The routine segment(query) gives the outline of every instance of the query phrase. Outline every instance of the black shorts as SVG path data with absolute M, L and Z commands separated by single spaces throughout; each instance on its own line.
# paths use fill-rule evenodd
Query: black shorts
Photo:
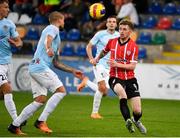
M 139 87 L 137 81 L 137 79 L 135 78 L 127 80 L 122 80 L 118 78 L 114 77 L 110 77 L 109 81 L 109 85 L 112 90 L 114 91 L 114 87 L 117 83 L 121 84 L 123 88 L 124 88 L 128 99 L 135 97 L 140 96 Z

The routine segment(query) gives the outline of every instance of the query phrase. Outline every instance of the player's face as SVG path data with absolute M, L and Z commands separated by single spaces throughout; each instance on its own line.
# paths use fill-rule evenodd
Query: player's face
M 7 16 L 9 12 L 9 7 L 8 3 L 4 2 L 5 3 L 0 4 L 0 17 L 2 18 L 7 17 Z
M 60 24 L 59 28 L 62 29 L 64 28 L 64 17 L 60 19 L 59 20 L 59 26 Z
M 123 39 L 129 38 L 131 33 L 131 30 L 128 25 L 120 25 L 119 28 L 120 38 Z
M 116 18 L 108 18 L 107 21 L 106 25 L 108 30 L 115 30 L 117 26 L 117 22 Z

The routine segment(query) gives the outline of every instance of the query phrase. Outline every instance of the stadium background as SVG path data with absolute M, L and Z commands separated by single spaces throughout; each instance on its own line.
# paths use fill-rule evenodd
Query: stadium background
M 138 35 L 137 42 L 140 48 L 139 57 L 140 62 L 136 70 L 137 77 L 139 81 L 145 115 L 144 116 L 144 121 L 150 131 L 147 136 L 180 136 L 178 132 L 179 124 L 179 115 L 178 108 L 180 97 L 180 43 L 179 39 L 180 33 L 180 10 L 179 1 L 174 0 L 166 1 L 159 0 L 155 1 L 134 0 L 140 20 L 140 24 L 136 28 L 136 32 Z M 101 23 L 106 17 L 101 20 L 93 20 L 88 15 L 88 7 L 85 11 L 81 18 L 77 19 L 81 22 L 76 22 L 75 20 L 68 17 L 66 4 L 68 5 L 71 0 L 65 0 L 59 1 L 57 5 L 44 5 L 44 1 L 38 0 L 40 1 L 33 0 L 32 9 L 24 10 L 20 12 L 13 11 L 13 6 L 16 1 L 10 0 L 10 5 L 11 11 L 8 18 L 14 21 L 23 41 L 24 47 L 21 49 L 12 49 L 13 55 L 13 72 L 12 81 L 13 89 L 18 92 L 15 96 L 19 110 L 29 102 L 31 97 L 30 87 L 27 70 L 27 66 L 36 48 L 37 42 L 39 38 L 41 30 L 48 24 L 47 19 L 48 12 L 55 10 L 62 11 L 67 18 L 65 30 L 61 31 L 60 33 L 62 40 L 62 50 L 61 54 L 62 62 L 80 69 L 93 80 L 94 80 L 92 69 L 88 61 L 85 50 L 85 47 L 88 41 L 94 33 L 98 30 L 95 26 Z M 93 91 L 86 87 L 81 94 L 76 91 L 76 86 L 79 81 L 70 74 L 55 70 L 67 88 L 68 93 L 80 95 L 94 95 Z M 77 132 L 77 133 L 70 129 L 71 133 L 66 132 L 67 127 L 63 127 L 60 135 L 58 133 L 52 136 L 132 136 L 127 132 L 123 132 L 123 128 L 119 128 L 119 134 L 112 128 L 116 133 L 109 132 L 109 134 L 101 130 L 101 133 L 96 133 L 93 131 L 88 133 Z M 69 96 L 62 104 L 66 107 L 65 103 L 69 101 L 71 103 L 76 102 L 78 107 L 83 104 L 88 106 L 82 109 L 86 115 L 81 117 L 87 118 L 90 113 L 90 109 L 92 105 L 92 96 L 74 96 Z M 117 102 L 115 98 L 106 97 L 102 105 L 106 104 L 106 107 L 115 111 L 117 110 Z M 112 124 L 113 125 L 118 125 L 111 122 L 113 119 L 117 121 L 117 116 L 119 117 L 119 112 L 107 113 L 107 109 L 103 105 L 102 110 Z M 85 31 L 81 26 L 87 22 L 92 22 L 95 27 Z M 2 129 L 0 132 L 0 136 L 12 136 Z M 51 121 L 60 114 L 64 114 L 60 111 L 54 113 L 54 117 L 50 118 Z M 10 119 L 8 116 L 2 127 L 7 126 Z M 87 4 L 87 6 L 96 1 L 82 1 Z M 169 130 L 169 133 L 165 133 L 163 130 L 163 126 Z M 95 122 L 96 125 L 105 125 L 107 123 Z M 169 99 L 167 100 L 145 100 L 147 99 Z M 45 136 L 38 133 L 31 136 Z M 82 100 L 82 103 L 74 100 L 76 98 Z M 92 125 L 92 120 L 86 120 L 90 125 Z M 108 96 L 114 96 L 111 90 Z M 158 128 L 158 124 L 161 124 L 162 130 Z M 76 120 L 69 119 L 69 123 L 73 122 Z M 123 119 L 119 118 L 121 124 L 123 124 Z M 2 110 L 3 115 L 6 115 L 6 111 Z M 112 101 L 116 101 L 116 105 L 115 103 L 108 104 Z M 81 121 L 81 118 L 77 118 L 77 121 Z M 23 96 L 24 100 L 19 101 Z M 80 128 L 80 131 L 83 127 L 84 123 Z M 23 91 L 26 93 L 19 94 Z M 90 131 L 92 128 L 87 127 Z M 168 117 L 172 117 L 170 121 Z M 67 122 L 68 118 L 64 118 Z M 76 125 L 74 129 L 75 131 L 77 126 Z M 64 120 L 60 120 L 62 123 Z M 104 3 L 108 2 L 105 0 Z M 76 114 L 83 112 L 81 111 Z M 66 123 L 62 125 L 67 125 Z M 138 134 L 137 136 L 142 136 Z

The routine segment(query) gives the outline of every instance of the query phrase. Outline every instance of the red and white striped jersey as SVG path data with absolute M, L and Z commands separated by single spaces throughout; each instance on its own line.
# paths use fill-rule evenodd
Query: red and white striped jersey
M 119 63 L 124 64 L 130 64 L 132 62 L 137 62 L 138 58 L 138 47 L 136 43 L 133 40 L 129 39 L 124 43 L 120 43 L 119 38 L 114 38 L 116 39 L 110 39 L 108 43 L 104 49 L 104 52 L 110 52 L 110 60 L 114 60 Z M 126 80 L 131 79 L 135 77 L 134 74 L 134 70 L 128 70 L 116 67 L 111 67 L 110 70 L 110 77 L 115 77 L 119 78 L 123 80 Z

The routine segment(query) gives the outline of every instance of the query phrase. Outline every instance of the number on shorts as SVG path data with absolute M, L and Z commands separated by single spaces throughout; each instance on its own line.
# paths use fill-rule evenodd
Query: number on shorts
M 7 80 L 7 77 L 4 75 L 0 74 L 0 77 L 2 81 Z

